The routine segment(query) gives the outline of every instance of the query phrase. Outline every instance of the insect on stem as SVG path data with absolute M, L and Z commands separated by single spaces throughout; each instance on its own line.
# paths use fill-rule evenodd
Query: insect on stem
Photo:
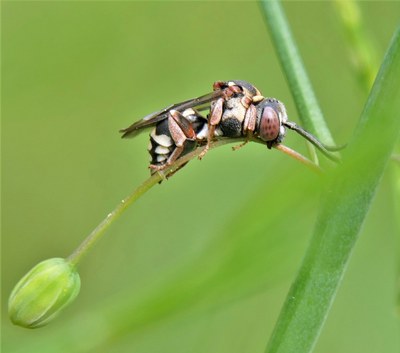
M 287 128 L 295 131 L 310 142 L 326 156 L 333 161 L 338 163 L 341 159 L 332 152 L 342 149 L 324 145 L 314 136 L 293 122 L 288 121 L 285 105 L 274 97 L 264 97 L 256 87 L 248 82 L 240 80 L 231 81 L 216 81 L 213 85 L 213 91 L 205 95 L 168 106 L 165 108 L 150 114 L 121 130 L 123 137 L 133 137 L 151 126 L 150 140 L 148 151 L 150 155 L 150 170 L 152 174 L 162 171 L 166 172 L 166 176 L 173 175 L 168 170 L 170 166 L 198 147 L 204 147 L 199 156 L 200 160 L 205 156 L 214 140 L 218 140 L 226 138 L 240 138 L 246 140 L 242 144 L 234 147 L 235 150 L 240 148 L 250 139 L 261 143 L 270 148 L 274 146 L 307 166 L 316 165 L 291 149 L 281 146 Z M 204 110 L 209 110 L 208 114 L 199 114 Z

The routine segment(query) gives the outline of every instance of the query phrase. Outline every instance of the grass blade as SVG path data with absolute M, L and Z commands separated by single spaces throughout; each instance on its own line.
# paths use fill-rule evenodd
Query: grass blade
M 321 139 L 326 145 L 335 145 L 334 140 L 328 128 L 318 103 L 300 55 L 296 45 L 280 2 L 276 0 L 263 0 L 260 4 L 275 47 L 281 64 L 293 96 L 302 124 L 312 133 Z
M 400 76 L 400 27 L 394 35 L 366 104 L 353 138 L 344 153 L 343 163 L 328 182 L 313 237 L 298 274 L 289 292 L 285 303 L 266 351 L 267 353 L 278 352 L 310 352 L 315 344 L 344 273 L 352 250 L 354 246 L 378 184 L 400 133 L 400 120 L 398 116 L 400 109 L 400 90 L 398 80 Z

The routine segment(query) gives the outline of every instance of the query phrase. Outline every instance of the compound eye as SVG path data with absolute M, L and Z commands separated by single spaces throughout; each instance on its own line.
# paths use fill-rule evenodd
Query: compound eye
M 272 141 L 276 139 L 279 135 L 280 131 L 280 121 L 276 111 L 272 108 L 268 106 L 264 108 L 260 122 L 260 126 L 259 133 L 261 139 L 265 141 Z

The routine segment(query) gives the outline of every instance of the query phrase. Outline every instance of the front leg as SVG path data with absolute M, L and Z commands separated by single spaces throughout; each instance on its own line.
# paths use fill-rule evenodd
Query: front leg
M 257 113 L 256 108 L 252 103 L 248 108 L 246 112 L 245 118 L 243 124 L 243 134 L 244 134 L 250 137 L 252 136 L 254 131 L 255 131 L 257 118 Z

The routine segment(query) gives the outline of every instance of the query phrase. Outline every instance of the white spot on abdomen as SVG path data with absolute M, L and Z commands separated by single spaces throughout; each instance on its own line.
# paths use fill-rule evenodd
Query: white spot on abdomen
M 170 151 L 168 147 L 165 147 L 160 145 L 156 147 L 155 152 L 157 154 L 169 154 Z
M 151 136 L 157 144 L 158 144 L 165 147 L 169 147 L 173 145 L 173 141 L 169 136 L 165 135 L 156 135 L 155 131 L 154 129 L 151 133 Z
M 166 160 L 167 158 L 167 156 L 163 154 L 161 154 L 157 156 L 157 162 L 162 162 Z
M 198 141 L 199 140 L 206 139 L 208 135 L 208 125 L 206 124 L 204 124 L 203 128 L 201 130 L 197 135 L 196 137 Z

